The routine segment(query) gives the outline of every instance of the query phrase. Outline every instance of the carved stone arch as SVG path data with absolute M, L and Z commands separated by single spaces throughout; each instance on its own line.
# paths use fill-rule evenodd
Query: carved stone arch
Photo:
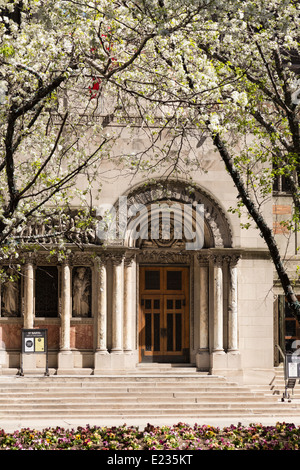
M 188 185 L 184 182 L 167 180 L 167 182 L 158 180 L 156 183 L 151 183 L 140 185 L 132 189 L 126 195 L 127 208 L 134 207 L 137 211 L 140 205 L 148 208 L 153 204 L 157 203 L 180 204 L 182 205 L 187 204 L 195 208 L 199 204 L 204 205 L 205 236 L 206 248 L 219 247 L 229 248 L 232 247 L 232 230 L 227 215 L 221 206 L 212 195 L 202 188 L 196 185 Z M 140 242 L 136 241 L 135 246 L 130 238 L 130 230 L 128 230 L 124 242 L 125 246 L 137 247 L 141 246 Z M 127 226 L 129 227 L 132 220 L 129 218 Z M 114 205 L 117 209 L 118 202 Z

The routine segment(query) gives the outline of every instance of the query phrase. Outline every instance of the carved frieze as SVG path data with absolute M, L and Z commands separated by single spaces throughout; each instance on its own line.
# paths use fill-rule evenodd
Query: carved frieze
M 167 264 L 189 264 L 191 260 L 191 256 L 189 253 L 179 252 L 181 253 L 163 250 L 145 250 L 139 254 L 138 258 L 140 263 L 144 263 Z

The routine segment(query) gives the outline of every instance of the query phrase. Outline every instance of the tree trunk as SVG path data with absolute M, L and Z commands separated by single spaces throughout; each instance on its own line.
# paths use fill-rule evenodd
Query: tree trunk
M 300 304 L 295 294 L 288 275 L 283 263 L 276 241 L 270 228 L 251 199 L 249 195 L 242 179 L 239 173 L 236 169 L 233 161 L 228 152 L 226 147 L 219 134 L 217 133 L 212 136 L 214 144 L 217 148 L 222 159 L 238 191 L 240 198 L 259 229 L 264 240 L 268 247 L 269 251 L 287 300 L 288 304 L 291 309 L 294 316 L 300 321 Z

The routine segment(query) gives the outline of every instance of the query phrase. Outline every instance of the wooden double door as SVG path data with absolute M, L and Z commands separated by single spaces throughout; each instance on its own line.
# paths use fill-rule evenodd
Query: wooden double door
M 189 269 L 184 267 L 140 267 L 140 299 L 139 330 L 140 362 L 189 362 Z

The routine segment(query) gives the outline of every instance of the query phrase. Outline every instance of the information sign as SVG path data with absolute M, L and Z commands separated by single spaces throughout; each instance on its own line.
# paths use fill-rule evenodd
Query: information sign
M 27 354 L 46 354 L 46 375 L 48 375 L 48 356 L 47 337 L 48 329 L 22 329 L 22 353 Z M 22 359 L 21 370 L 21 375 L 23 375 L 23 361 Z
M 300 378 L 300 355 L 296 354 L 296 352 L 291 354 L 286 354 L 285 367 L 286 378 L 289 379 L 295 379 Z

